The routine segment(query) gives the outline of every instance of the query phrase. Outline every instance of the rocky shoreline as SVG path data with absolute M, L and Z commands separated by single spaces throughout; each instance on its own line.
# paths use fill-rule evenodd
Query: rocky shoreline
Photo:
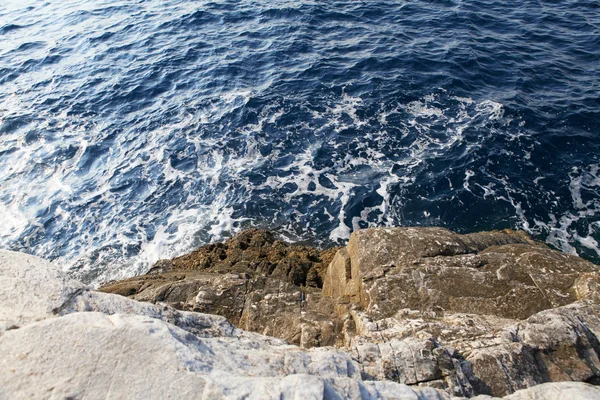
M 522 232 L 508 230 L 459 235 L 442 228 L 377 228 L 354 232 L 347 247 L 324 250 L 287 244 L 268 231 L 248 230 L 225 242 L 208 245 L 182 257 L 160 261 L 145 275 L 109 284 L 96 291 L 61 274 L 59 266 L 29 255 L 0 251 L 0 353 L 0 398 L 96 398 L 145 397 L 156 398 L 354 398 L 441 399 L 495 396 L 516 399 L 545 398 L 600 398 L 600 267 L 582 259 L 550 249 Z

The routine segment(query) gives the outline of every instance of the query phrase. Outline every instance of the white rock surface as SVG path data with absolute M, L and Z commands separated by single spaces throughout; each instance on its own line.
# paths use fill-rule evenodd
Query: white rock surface
M 70 281 L 63 276 L 57 266 L 40 258 L 20 253 L 0 250 L 0 316 L 0 332 L 12 327 L 50 317 L 72 296 L 73 292 L 82 287 L 78 282 Z
M 442 400 L 450 397 L 444 392 L 429 388 L 418 388 L 388 381 L 362 381 L 361 368 L 346 352 L 330 348 L 302 349 L 279 340 L 235 329 L 223 317 L 194 313 L 180 312 L 169 307 L 136 302 L 119 296 L 95 292 L 80 283 L 64 278 L 57 266 L 35 257 L 0 250 L 0 399 L 40 398 L 109 399 L 123 398 L 178 399 L 376 399 Z M 547 398 L 557 399 L 600 398 L 600 389 L 583 383 L 541 385 L 512 395 L 511 400 Z
M 598 387 L 579 382 L 549 382 L 526 389 L 525 388 L 503 398 L 506 400 L 579 400 L 593 400 L 600 399 L 600 390 Z M 493 399 L 493 397 L 483 395 L 472 398 L 472 400 L 486 400 Z

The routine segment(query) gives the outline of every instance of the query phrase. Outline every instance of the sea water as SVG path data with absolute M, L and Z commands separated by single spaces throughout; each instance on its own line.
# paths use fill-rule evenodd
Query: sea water
M 278 1 L 84 0 L 75 1 L 3 0 L 0 5 L 0 246 L 57 260 L 75 276 L 92 284 L 142 273 L 157 259 L 171 257 L 252 226 L 273 229 L 289 241 L 300 241 L 322 246 L 344 243 L 353 230 L 376 226 L 442 226 L 460 232 L 510 228 L 523 229 L 556 248 L 598 262 L 600 256 L 600 3 L 594 0 L 536 1 Z

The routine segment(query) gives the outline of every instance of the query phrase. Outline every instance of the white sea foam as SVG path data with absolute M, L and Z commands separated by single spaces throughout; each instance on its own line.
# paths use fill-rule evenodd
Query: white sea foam
M 600 215 L 600 178 L 599 174 L 600 168 L 596 163 L 584 168 L 573 168 L 570 174 L 570 181 L 569 188 L 574 211 L 568 211 L 558 216 L 552 212 L 548 214 L 548 221 L 543 221 L 536 218 L 531 227 L 520 203 L 515 202 L 509 195 L 509 199 L 521 221 L 521 227 L 530 233 L 538 235 L 547 235 L 546 242 L 564 252 L 577 255 L 578 251 L 573 244 L 577 243 L 600 256 L 600 249 L 597 238 L 600 231 L 600 224 L 597 219 Z M 585 232 L 581 232 L 578 226 L 582 220 L 588 221 Z M 582 192 L 586 192 L 590 199 L 584 202 Z M 536 179 L 538 185 L 543 176 Z M 558 207 L 558 202 L 554 201 L 554 205 Z
M 444 117 L 444 112 L 439 108 L 429 105 L 427 100 L 431 101 L 432 99 L 431 97 L 427 97 L 424 101 L 414 101 L 407 104 L 406 109 L 409 112 L 415 117 L 423 117 L 427 118 L 436 117 Z M 417 123 L 414 120 L 410 123 L 415 124 Z
M 220 94 L 207 106 L 199 100 L 197 114 L 182 112 L 180 121 L 155 127 L 141 135 L 119 135 L 105 153 L 90 155 L 94 145 L 106 139 L 106 126 L 82 126 L 65 114 L 59 117 L 64 134 L 51 142 L 42 141 L 25 144 L 14 134 L 0 136 L 0 149 L 17 148 L 13 164 L 0 166 L 5 178 L 1 192 L 21 193 L 0 211 L 4 224 L 0 229 L 0 238 L 6 242 L 27 235 L 32 242 L 45 231 L 39 217 L 50 207 L 55 207 L 54 216 L 62 233 L 70 226 L 77 231 L 77 239 L 65 244 L 57 237 L 35 246 L 35 253 L 44 256 L 63 249 L 62 262 L 82 276 L 88 274 L 93 283 L 142 273 L 158 259 L 177 256 L 207 241 L 219 240 L 236 232 L 246 223 L 264 223 L 240 216 L 239 207 L 275 194 L 292 207 L 289 217 L 275 212 L 273 220 L 289 240 L 308 238 L 317 233 L 311 219 L 301 214 L 297 205 L 309 198 L 312 212 L 322 209 L 324 218 L 335 223 L 329 233 L 329 240 L 336 242 L 347 240 L 352 230 L 365 226 L 390 226 L 402 222 L 402 206 L 415 182 L 415 174 L 432 159 L 465 142 L 465 131 L 503 117 L 503 106 L 494 102 L 476 102 L 471 99 L 451 98 L 453 109 L 445 109 L 438 95 L 431 95 L 369 117 L 361 117 L 362 99 L 344 94 L 323 111 L 313 113 L 321 131 L 341 132 L 346 129 L 364 129 L 369 133 L 352 139 L 353 152 L 346 151 L 348 144 L 317 133 L 312 143 L 298 147 L 302 150 L 291 158 L 276 141 L 265 157 L 261 151 L 266 142 L 262 136 L 266 128 L 272 129 L 286 114 L 281 104 L 270 105 L 261 110 L 257 120 L 238 129 L 236 133 L 244 138 L 243 148 L 231 149 L 220 142 L 228 139 L 207 135 L 187 135 L 187 131 L 206 124 L 209 129 L 220 129 L 219 120 L 237 107 L 245 107 L 259 88 Z M 567 245 L 574 240 L 597 252 L 598 245 L 593 236 L 599 227 L 588 232 L 564 234 L 575 219 L 564 217 L 546 223 L 550 241 L 570 251 Z M 484 198 L 504 199 L 512 204 L 527 230 L 542 229 L 544 221 L 528 228 L 525 212 L 510 192 L 500 195 L 501 187 L 493 184 L 472 184 L 476 173 L 468 168 L 461 189 Z M 574 203 L 581 212 L 597 212 L 594 200 L 584 200 L 580 190 L 598 190 L 598 168 L 593 167 L 585 174 L 574 174 L 571 185 Z M 371 206 L 362 206 L 358 214 L 350 216 L 348 209 L 356 193 L 367 184 L 376 195 Z M 36 161 L 69 147 L 77 148 L 71 157 L 35 173 Z M 177 145 L 183 152 L 177 159 L 196 158 L 195 168 L 183 169 L 174 164 L 170 146 L 173 137 L 186 141 Z M 401 147 L 397 138 L 392 138 L 386 128 L 387 119 L 400 117 L 407 123 L 400 134 L 410 147 Z M 264 172 L 276 161 L 280 162 L 277 173 L 270 173 L 263 181 L 253 182 L 248 177 L 248 171 Z M 119 189 L 130 175 L 146 183 L 134 192 Z M 323 148 L 332 149 L 333 164 L 320 167 L 317 154 Z M 151 202 L 173 195 L 179 196 L 178 202 L 165 202 L 159 211 Z M 422 213 L 429 223 L 440 223 L 427 210 Z M 314 126 L 303 120 L 297 128 L 314 130 Z M 374 120 L 381 123 L 381 130 L 366 129 Z M 287 139 L 302 144 L 293 132 L 285 132 Z M 292 225 L 292 221 L 303 221 L 301 235 Z M 445 126 L 446 132 L 433 131 L 431 126 Z M 393 160 L 385 154 L 402 154 Z M 20 188 L 28 181 L 27 193 Z M 448 178 L 450 190 L 457 190 Z M 499 186 L 511 187 L 506 181 Z
M 357 114 L 357 108 L 362 104 L 362 99 L 355 97 L 350 96 L 344 93 L 340 102 L 339 102 L 331 109 L 331 113 L 337 116 L 336 121 L 341 121 L 341 116 L 346 115 L 351 118 L 355 127 L 359 127 L 364 125 L 368 122 L 360 119 Z M 340 124 L 338 129 L 345 129 L 349 126 L 344 123 Z
M 123 142 L 94 162 L 105 169 L 91 168 L 82 176 L 79 169 L 89 145 L 89 137 L 102 137 L 98 132 L 80 132 L 71 136 L 67 142 L 75 144 L 78 148 L 74 156 L 48 175 L 32 182 L 33 193 L 50 193 L 55 201 L 65 201 L 74 206 L 104 202 L 114 206 L 113 216 L 100 215 L 96 210 L 86 209 L 80 217 L 82 221 L 96 221 L 95 233 L 89 246 L 78 244 L 78 255 L 96 253 L 98 259 L 110 259 L 115 268 L 106 267 L 102 279 L 141 272 L 143 268 L 160 258 L 171 257 L 188 249 L 197 242 L 194 233 L 204 229 L 215 241 L 237 229 L 244 218 L 233 219 L 227 187 L 207 207 L 194 193 L 188 193 L 187 202 L 162 211 L 170 216 L 165 222 L 159 224 L 152 238 L 146 237 L 139 217 L 133 216 L 133 220 L 128 222 L 139 234 L 123 235 L 117 232 L 123 225 L 117 198 L 110 190 L 112 179 L 120 174 L 126 174 L 138 167 L 154 164 L 161 166 L 161 173 L 166 183 L 185 182 L 192 178 L 204 181 L 210 187 L 216 188 L 225 175 L 233 178 L 246 170 L 258 167 L 263 160 L 259 152 L 260 143 L 254 140 L 253 133 L 262 131 L 264 123 L 275 123 L 283 114 L 282 107 L 262 116 L 256 125 L 246 126 L 244 131 L 248 136 L 247 150 L 240 158 L 216 149 L 214 141 L 191 138 L 195 151 L 212 148 L 198 159 L 198 165 L 192 176 L 172 166 L 165 152 L 169 135 L 174 131 L 182 131 L 198 123 L 215 123 L 234 108 L 245 105 L 253 93 L 249 90 L 222 94 L 212 106 L 195 116 L 185 115 L 179 123 L 163 126 L 150 132 L 144 141 L 127 153 L 121 152 L 128 146 Z M 399 176 L 391 172 L 393 166 L 379 150 L 365 146 L 365 157 L 346 157 L 331 170 L 314 169 L 314 147 L 308 148 L 284 169 L 293 172 L 287 176 L 269 176 L 264 185 L 278 191 L 287 184 L 294 184 L 297 190 L 286 195 L 287 202 L 306 194 L 324 196 L 330 201 L 339 203 L 339 213 L 336 217 L 327 212 L 330 218 L 337 219 L 338 225 L 330 232 L 330 239 L 335 241 L 347 239 L 352 229 L 374 212 L 377 218 L 367 224 L 393 224 L 393 217 L 390 213 L 392 186 L 411 182 L 411 176 Z M 376 192 L 382 198 L 381 205 L 364 209 L 360 217 L 352 222 L 353 228 L 347 225 L 346 208 L 358 183 L 343 177 L 353 168 L 365 165 L 382 176 Z M 428 129 L 425 122 L 413 122 L 421 134 L 413 147 L 409 157 L 398 162 L 408 173 L 422 162 L 425 154 L 433 148 L 443 148 L 460 139 L 460 126 L 447 144 L 427 135 Z M 361 104 L 361 99 L 344 94 L 338 103 L 321 116 L 337 130 L 348 128 L 344 116 L 349 117 L 355 127 L 364 126 L 368 121 L 360 119 L 357 111 Z M 436 100 L 434 95 L 402 107 L 416 118 L 444 118 L 443 110 L 428 103 Z M 37 151 L 52 152 L 52 146 L 45 149 L 25 148 L 26 154 L 19 158 L 19 163 L 13 164 L 9 173 L 26 176 Z M 10 236 L 20 233 L 34 222 L 36 217 L 25 218 L 17 207 L 12 212 Z M 124 268 L 127 258 L 121 263 L 115 262 L 116 248 L 124 249 L 141 242 L 133 267 Z M 150 184 L 139 196 L 141 202 L 162 189 Z M 323 187 L 318 179 L 323 174 L 334 187 Z M 238 184 L 257 191 L 262 188 L 242 180 Z M 38 248 L 38 252 L 48 251 L 55 244 L 51 242 Z M 94 189 L 82 191 L 83 183 L 94 182 Z M 64 126 L 73 126 L 66 115 L 62 115 Z M 66 209 L 62 208 L 60 213 L 66 220 L 70 217 Z M 80 193 L 77 200 L 69 200 L 73 193 Z M 78 265 L 80 258 L 75 256 L 71 265 Z M 387 133 L 379 132 L 383 140 Z M 35 215 L 36 208 L 28 208 Z M 15 185 L 21 184 L 17 178 Z M 358 178 L 355 172 L 352 179 Z
M 465 176 L 463 184 L 463 188 L 468 191 L 471 192 L 472 192 L 469 185 L 469 181 L 475 174 L 474 172 L 470 170 L 466 170 L 465 172 Z

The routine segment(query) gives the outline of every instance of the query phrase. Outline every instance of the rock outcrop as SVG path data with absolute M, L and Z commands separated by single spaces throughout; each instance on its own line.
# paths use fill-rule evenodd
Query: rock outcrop
M 262 230 L 250 229 L 225 242 L 206 245 L 191 253 L 171 260 L 161 260 L 145 275 L 107 285 L 101 291 L 124 295 L 140 301 L 163 302 L 182 310 L 222 315 L 239 328 L 283 339 L 293 344 L 309 347 L 335 345 L 342 328 L 341 322 L 332 318 L 334 301 L 321 296 L 321 289 L 327 268 L 338 249 L 318 250 L 313 248 L 288 244 L 276 239 L 272 233 Z
M 331 348 L 302 349 L 280 340 L 236 329 L 223 317 L 175 310 L 171 307 L 139 302 L 115 295 L 97 292 L 62 275 L 56 265 L 35 257 L 13 252 L 0 251 L 0 355 L 0 399 L 40 398 L 101 399 L 141 398 L 158 399 L 337 399 L 341 398 L 370 399 L 380 398 L 442 400 L 450 398 L 443 392 L 428 388 L 415 388 L 388 381 L 362 381 L 358 364 L 345 352 Z
M 188 399 L 361 399 L 450 400 L 447 392 L 428 387 L 414 387 L 387 380 L 363 380 L 362 366 L 346 351 L 329 347 L 303 349 L 286 343 L 282 340 L 240 330 L 231 325 L 224 317 L 177 310 L 167 305 L 139 302 L 117 295 L 98 292 L 63 275 L 57 265 L 32 256 L 0 250 L 0 368 L 0 399 L 40 398 L 101 399 L 139 398 L 158 399 L 171 398 Z M 506 399 L 514 400 L 537 399 L 591 399 L 600 397 L 600 388 L 580 382 L 543 383 L 530 389 L 517 391 Z
M 354 232 L 347 247 L 326 252 L 284 244 L 263 231 L 252 230 L 224 244 L 206 246 L 184 257 L 158 263 L 148 275 L 108 285 L 103 290 L 154 303 L 165 303 L 182 310 L 198 311 L 222 315 L 239 328 L 273 336 L 304 347 L 336 346 L 352 355 L 364 381 L 392 381 L 417 387 L 431 386 L 452 395 L 469 397 L 480 394 L 502 396 L 546 382 L 577 381 L 599 384 L 600 378 L 600 330 L 600 267 L 577 257 L 554 251 L 523 233 L 509 230 L 460 235 L 441 228 L 378 228 Z
M 470 396 L 475 394 L 506 395 L 519 389 L 550 381 L 578 381 L 597 382 L 600 377 L 599 345 L 600 313 L 598 298 L 599 267 L 577 257 L 552 250 L 521 233 L 510 231 L 460 235 L 438 228 L 383 228 L 355 232 L 346 249 L 339 251 L 330 266 L 324 283 L 323 294 L 337 299 L 336 310 L 341 319 L 350 314 L 344 334 L 346 348 L 350 349 L 363 368 L 363 375 L 375 379 L 388 379 L 409 384 L 427 384 L 447 389 L 454 395 Z

